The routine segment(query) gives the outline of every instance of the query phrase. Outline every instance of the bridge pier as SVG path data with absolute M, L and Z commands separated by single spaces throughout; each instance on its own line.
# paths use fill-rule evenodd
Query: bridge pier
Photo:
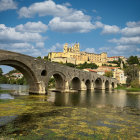
M 91 85 L 90 90 L 94 90 L 94 83 L 92 81 Z
M 69 92 L 70 88 L 69 90 L 69 83 L 70 82 L 66 81 L 64 83 L 64 90 L 63 88 L 62 92 Z
M 109 90 L 113 89 L 112 88 L 112 84 L 109 84 Z
M 87 90 L 87 89 L 86 85 L 84 81 L 81 81 L 81 85 L 80 90 Z
M 29 94 L 44 94 L 42 95 L 46 94 L 46 90 L 45 85 L 44 83 L 40 81 L 41 82 L 37 82 L 32 85 L 30 85 L 29 90 Z
M 101 89 L 101 90 L 105 90 L 105 82 L 102 82 Z

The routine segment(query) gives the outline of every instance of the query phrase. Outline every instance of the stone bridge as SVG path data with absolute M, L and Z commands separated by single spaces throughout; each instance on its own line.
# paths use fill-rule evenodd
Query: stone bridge
M 73 68 L 60 64 L 39 59 L 29 56 L 18 53 L 2 50 L 0 50 L 0 65 L 5 65 L 13 67 L 21 72 L 25 77 L 28 83 L 29 87 L 29 91 L 30 93 L 39 94 L 43 94 L 47 93 L 48 82 L 52 76 L 55 78 L 55 90 L 58 91 L 64 92 L 68 92 L 71 90 L 78 90 L 97 89 L 102 89 L 102 90 L 115 88 L 117 85 L 117 80 L 115 79 L 99 75 L 93 72 L 88 72 L 81 70 Z

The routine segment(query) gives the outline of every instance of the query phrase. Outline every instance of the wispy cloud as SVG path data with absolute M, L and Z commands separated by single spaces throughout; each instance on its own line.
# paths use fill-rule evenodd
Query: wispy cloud
M 17 9 L 17 3 L 15 1 L 11 0 L 0 0 L 0 12 L 13 9 Z
M 47 28 L 48 28 L 46 24 L 44 24 L 40 21 L 36 22 L 27 22 L 27 23 L 23 25 L 24 24 L 21 24 L 15 27 L 15 30 L 21 32 L 30 32 L 35 33 L 36 32 L 37 33 L 46 32 Z

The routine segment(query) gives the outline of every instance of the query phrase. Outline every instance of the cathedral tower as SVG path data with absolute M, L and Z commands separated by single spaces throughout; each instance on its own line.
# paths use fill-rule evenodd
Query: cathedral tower
M 64 53 L 67 53 L 68 51 L 68 43 L 65 43 L 63 50 Z

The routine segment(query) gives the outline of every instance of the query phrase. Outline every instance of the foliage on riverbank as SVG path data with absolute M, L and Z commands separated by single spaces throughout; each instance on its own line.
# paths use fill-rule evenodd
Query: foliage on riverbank
M 124 86 L 119 86 L 115 89 L 118 89 L 130 91 L 137 91 L 135 92 L 140 91 L 140 88 L 136 88 Z
M 11 92 L 11 90 L 4 90 L 0 89 L 0 95 L 2 93 Z

